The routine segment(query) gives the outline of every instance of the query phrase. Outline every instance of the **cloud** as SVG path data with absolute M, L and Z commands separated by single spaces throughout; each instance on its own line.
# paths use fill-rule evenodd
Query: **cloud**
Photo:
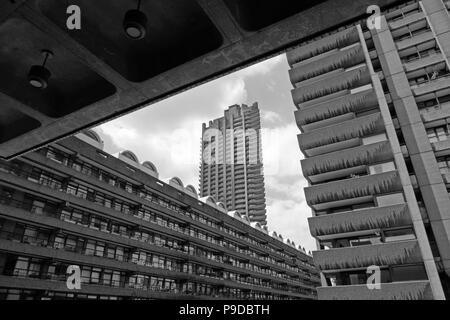
M 287 238 L 295 242 L 297 246 L 300 245 L 308 251 L 316 250 L 316 244 L 314 239 L 310 234 L 308 226 L 306 222 L 311 215 L 309 208 L 305 202 L 298 202 L 291 200 L 281 200 L 273 202 L 271 205 L 267 205 L 267 211 L 273 213 L 268 216 L 268 223 L 270 231 L 275 231 L 282 234 L 284 238 Z
M 262 76 L 266 75 L 274 69 L 277 65 L 283 61 L 283 55 L 279 55 L 262 62 L 257 63 L 248 67 L 237 72 L 238 75 L 242 75 L 244 77 Z
M 261 116 L 261 120 L 263 124 L 263 126 L 266 124 L 273 124 L 277 123 L 281 121 L 281 116 L 276 112 L 268 110 L 260 110 Z
M 301 168 L 300 164 L 301 154 L 297 141 L 298 128 L 293 124 L 272 128 L 265 128 L 263 123 L 262 136 L 262 148 L 263 154 L 264 172 L 266 176 L 276 175 L 279 176 L 289 176 L 293 175 L 297 176 L 301 174 Z
M 220 84 L 221 90 L 221 95 L 218 101 L 218 106 L 224 110 L 228 107 L 235 104 L 239 104 L 247 101 L 248 97 L 245 80 L 242 78 L 238 77 L 233 79 L 229 79 Z M 220 116 L 218 114 L 215 118 Z

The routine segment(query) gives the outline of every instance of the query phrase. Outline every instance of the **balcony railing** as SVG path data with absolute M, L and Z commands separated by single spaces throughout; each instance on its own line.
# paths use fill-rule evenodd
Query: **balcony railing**
M 382 132 L 384 129 L 384 123 L 380 113 L 378 112 L 369 115 L 342 122 L 342 123 L 318 129 L 298 136 L 298 139 L 301 150 L 306 150 L 341 142 L 374 134 Z
M 308 218 L 311 235 L 315 237 L 360 231 L 384 228 L 388 228 L 408 225 L 412 223 L 410 215 L 406 204 L 393 205 L 395 206 L 377 207 L 338 213 L 322 215 Z
M 369 196 L 398 191 L 402 191 L 402 186 L 398 172 L 395 170 L 378 174 L 368 175 L 360 177 L 326 183 L 312 186 L 304 189 L 307 203 L 312 206 L 323 203 L 332 202 Z
M 356 27 L 352 27 L 347 29 L 328 36 L 321 39 L 294 49 L 288 52 L 287 55 L 288 61 L 291 66 L 295 64 L 326 52 L 334 49 L 347 46 L 360 40 Z
M 404 282 L 382 283 L 380 289 L 369 290 L 367 285 L 351 285 L 345 286 L 323 287 L 317 288 L 318 292 L 318 299 L 321 300 L 427 300 L 432 299 L 432 295 L 429 281 L 406 281 Z
M 308 158 L 301 161 L 303 172 L 305 176 L 309 177 L 344 169 L 390 160 L 394 157 L 388 140 L 371 144 L 359 146 L 354 148 L 348 149 Z
M 371 265 L 386 266 L 410 263 L 417 263 L 423 261 L 421 255 L 420 249 L 417 240 L 409 240 L 407 241 L 402 241 L 351 247 L 337 248 L 326 250 L 314 251 L 313 254 L 315 264 L 321 270 L 335 270 L 367 267 Z

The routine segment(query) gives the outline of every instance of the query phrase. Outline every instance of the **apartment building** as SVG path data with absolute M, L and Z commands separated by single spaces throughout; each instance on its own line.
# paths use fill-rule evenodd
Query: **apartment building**
M 233 105 L 224 111 L 224 116 L 210 121 L 209 125 L 203 124 L 202 129 L 200 176 L 200 193 L 202 197 L 210 195 L 220 202 L 229 210 L 236 210 L 248 216 L 251 222 L 257 222 L 266 226 L 266 212 L 264 178 L 262 157 L 260 112 L 256 102 L 252 106 L 242 105 Z
M 340 29 L 292 49 L 286 54 L 291 68 L 289 74 L 293 85 L 292 96 L 296 108 L 295 119 L 301 132 L 298 136 L 299 146 L 305 157 L 301 162 L 303 174 L 310 182 L 305 191 L 306 200 L 314 215 L 308 220 L 311 234 L 316 238 L 318 250 L 313 253 L 314 261 L 321 273 L 321 285 L 318 289 L 318 299 L 444 299 L 450 297 L 450 126 L 450 28 L 449 1 L 435 0 L 413 1 L 382 13 L 380 28 L 370 28 L 366 21 Z M 379 275 L 380 287 L 367 286 L 367 282 L 372 284 Z
M 113 300 L 136 299 L 316 299 L 316 288 L 320 282 L 319 275 L 312 263 L 312 257 L 297 249 L 294 243 L 277 235 L 269 235 L 267 228 L 257 223 L 251 223 L 237 211 L 227 212 L 210 197 L 200 200 L 193 185 L 184 186 L 179 177 L 161 181 L 156 166 L 148 161 L 141 163 L 133 152 L 125 151 L 113 156 L 103 151 L 102 139 L 93 130 L 79 134 L 11 161 L 0 161 L 0 299 L 48 300 L 53 299 L 106 299 Z M 81 288 L 69 288 L 67 270 L 72 264 L 80 268 Z

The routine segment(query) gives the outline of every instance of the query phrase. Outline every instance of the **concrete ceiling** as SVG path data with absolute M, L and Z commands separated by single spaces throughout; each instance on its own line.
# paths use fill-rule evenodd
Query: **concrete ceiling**
M 405 2 L 396 0 L 191 0 L 142 0 L 140 10 L 146 14 L 148 21 L 146 37 L 140 40 L 128 39 L 121 26 L 126 11 L 137 8 L 137 0 L 5 0 L 0 3 L 0 157 L 9 159 L 82 130 L 151 104 L 162 99 L 284 51 L 312 37 L 342 25 L 367 17 L 366 7 L 376 4 L 383 8 Z M 31 66 L 42 64 L 44 57 L 41 52 L 45 49 L 53 51 L 53 57 L 48 59 L 45 66 L 51 73 L 47 88 L 43 90 L 31 87 L 27 77 Z M 75 4 L 81 8 L 81 30 L 67 30 L 67 6 Z

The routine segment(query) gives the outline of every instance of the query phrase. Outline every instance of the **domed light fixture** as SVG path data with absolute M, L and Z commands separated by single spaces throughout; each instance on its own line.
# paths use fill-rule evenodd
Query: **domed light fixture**
M 123 26 L 124 30 L 128 37 L 134 40 L 139 40 L 144 38 L 146 34 L 147 18 L 145 14 L 140 10 L 141 0 L 138 0 L 138 4 L 137 9 L 130 10 L 126 12 L 123 22 Z
M 42 89 L 43 89 L 47 88 L 48 84 L 48 82 L 51 76 L 51 72 L 45 67 L 47 60 L 53 56 L 53 53 L 49 50 L 42 50 L 42 54 L 44 55 L 44 60 L 42 65 L 33 65 L 30 69 L 29 73 L 28 74 L 28 81 L 31 86 L 35 88 Z

